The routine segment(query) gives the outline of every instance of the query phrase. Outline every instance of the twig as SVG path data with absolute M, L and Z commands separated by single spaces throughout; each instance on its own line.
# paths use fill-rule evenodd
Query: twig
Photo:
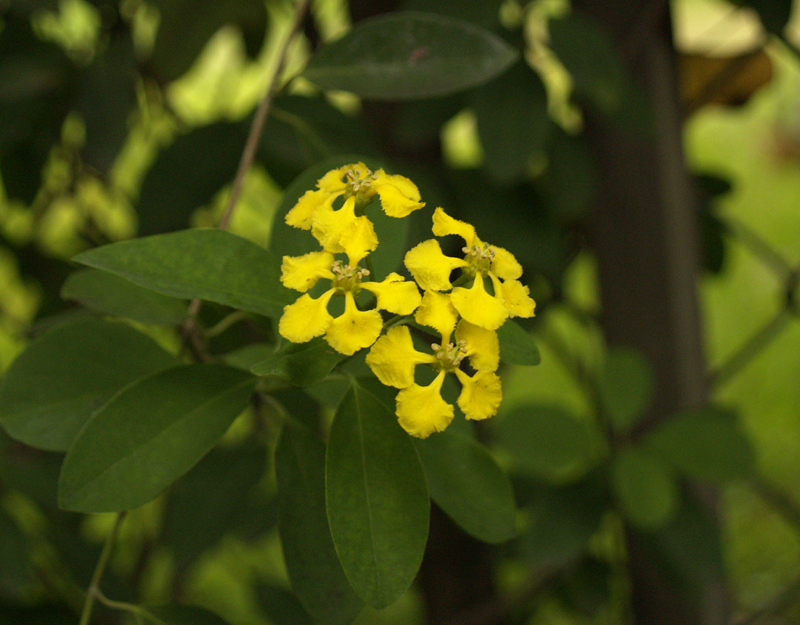
M 112 529 L 106 538 L 104 545 L 89 586 L 86 593 L 86 598 L 80 620 L 78 625 L 88 625 L 90 621 L 94 602 L 99 593 L 99 585 L 108 562 L 112 548 L 125 513 L 117 513 Z

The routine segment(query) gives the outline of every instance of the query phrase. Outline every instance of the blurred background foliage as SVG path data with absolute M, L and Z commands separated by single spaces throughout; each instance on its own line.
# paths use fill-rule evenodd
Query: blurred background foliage
M 565 0 L 352 2 L 317 0 L 284 73 L 294 77 L 317 47 L 345 33 L 353 22 L 381 12 L 407 8 L 453 15 L 494 31 L 522 53 L 519 62 L 492 82 L 455 95 L 402 102 L 363 101 L 348 93 L 323 92 L 302 78 L 292 80 L 275 101 L 230 230 L 265 246 L 284 190 L 303 170 L 333 155 L 356 154 L 380 159 L 419 185 L 424 200 L 474 224 L 485 240 L 500 242 L 518 257 L 539 306 L 528 328 L 540 343 L 541 366 L 504 369 L 505 401 L 493 424 L 480 432 L 512 474 L 519 507 L 519 537 L 492 549 L 453 535 L 459 531 L 436 518 L 419 583 L 385 611 L 364 610 L 357 623 L 622 623 L 639 613 L 627 531 L 638 533 L 679 596 L 698 606 L 696 622 L 798 622 L 800 607 L 800 327 L 796 322 L 800 252 L 800 56 L 800 32 L 788 1 L 673 0 L 667 8 L 679 85 L 683 153 L 691 176 L 699 261 L 697 293 L 710 405 L 666 420 L 671 427 L 643 428 L 662 374 L 640 349 L 606 341 L 593 214 L 605 181 L 587 130 L 594 116 L 628 134 L 649 136 L 664 110 L 650 105 L 639 77 L 624 58 L 625 41 Z M 218 222 L 251 121 L 292 14 L 289 3 L 258 0 L 0 0 L 0 370 L 45 328 L 85 313 L 60 296 L 72 254 L 106 242 Z M 262 450 L 246 447 L 246 415 L 214 450 L 166 495 L 128 514 L 104 589 L 108 596 L 143 603 L 187 602 L 211 609 L 234 625 L 310 623 L 289 590 L 277 535 L 274 474 Z M 111 518 L 58 512 L 55 493 L 60 456 L 2 438 L 0 446 L 0 623 L 74 623 Z M 161 344 L 176 351 L 178 336 L 166 328 L 146 327 Z M 411 222 L 410 244 L 428 237 L 429 224 L 420 216 Z M 245 338 L 222 334 L 214 348 L 221 353 L 242 345 Z M 714 595 L 727 606 L 716 612 L 708 606 L 708 582 L 723 579 Z M 99 611 L 98 622 L 116 622 L 114 612 Z M 439 618 L 455 605 L 468 616 Z M 209 323 L 222 315 L 209 305 Z M 324 410 L 327 390 L 316 393 Z

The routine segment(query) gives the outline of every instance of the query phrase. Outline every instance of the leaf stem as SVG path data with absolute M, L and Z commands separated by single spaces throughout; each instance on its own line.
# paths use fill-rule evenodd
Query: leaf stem
M 88 625 L 90 621 L 95 598 L 100 595 L 99 585 L 106 567 L 120 526 L 126 513 L 116 513 L 114 524 L 105 541 L 88 589 L 87 589 L 85 601 L 79 624 L 80 625 Z
M 168 625 L 166 622 L 152 614 L 148 610 L 141 606 L 125 602 L 117 601 L 108 598 L 98 589 L 96 592 L 96 596 L 99 601 L 110 608 L 133 613 L 140 621 L 142 617 L 147 621 L 159 625 Z
M 280 78 L 284 68 L 290 46 L 301 26 L 309 4 L 309 0 L 299 0 L 296 5 L 292 26 L 280 50 L 277 62 L 267 90 L 261 101 L 252 121 L 251 126 L 227 204 L 217 228 L 224 230 L 228 228 L 246 174 L 252 165 L 261 135 L 274 98 L 280 87 Z

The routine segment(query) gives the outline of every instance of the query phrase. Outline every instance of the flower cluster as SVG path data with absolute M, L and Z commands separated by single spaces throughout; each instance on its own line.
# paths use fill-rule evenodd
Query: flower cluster
M 480 241 L 473 226 L 453 218 L 437 207 L 433 215 L 433 234 L 441 238 L 453 234 L 464 239 L 463 257 L 447 257 L 436 239 L 424 241 L 405 254 L 405 266 L 415 281 L 408 281 L 394 272 L 379 282 L 361 264 L 379 243 L 373 226 L 363 211 L 376 195 L 388 216 L 401 218 L 424 206 L 416 186 L 409 179 L 379 170 L 372 172 L 361 162 L 330 171 L 317 182 L 317 189 L 306 192 L 286 216 L 287 224 L 310 231 L 323 249 L 297 257 L 283 257 L 281 282 L 303 294 L 285 309 L 278 328 L 282 337 L 299 344 L 321 335 L 333 348 L 347 356 L 371 346 L 365 362 L 382 383 L 398 389 L 396 412 L 401 425 L 409 434 L 422 438 L 446 428 L 454 416 L 454 406 L 442 399 L 441 390 L 448 372 L 454 374 L 462 386 L 456 403 L 468 419 L 481 420 L 495 415 L 502 400 L 501 382 L 496 373 L 499 363 L 499 340 L 496 332 L 509 317 L 532 317 L 536 306 L 526 286 L 519 282 L 523 269 L 508 250 Z M 440 338 L 430 345 L 430 354 L 416 350 L 407 324 L 412 315 L 417 324 L 431 328 Z M 416 366 L 426 364 L 436 373 L 432 382 L 423 386 L 415 382 Z M 335 295 L 345 297 L 344 312 L 336 318 L 329 313 L 328 304 Z M 381 309 L 407 318 L 385 332 Z M 374 307 L 363 311 L 356 298 L 363 291 L 368 291 L 376 298 Z M 321 280 L 330 280 L 330 288 L 314 299 L 308 292 Z M 335 199 L 342 198 L 342 206 L 334 208 Z M 347 260 L 336 259 L 336 254 L 344 254 Z M 451 281 L 456 270 L 461 274 Z

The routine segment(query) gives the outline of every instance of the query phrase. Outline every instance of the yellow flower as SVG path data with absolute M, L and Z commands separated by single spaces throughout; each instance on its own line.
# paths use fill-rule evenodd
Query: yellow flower
M 387 175 L 382 168 L 373 173 L 362 163 L 345 165 L 326 174 L 317 182 L 317 189 L 307 191 L 287 214 L 285 220 L 288 225 L 311 231 L 325 250 L 334 253 L 344 252 L 354 256 L 362 256 L 375 249 L 378 243 L 372 224 L 362 211 L 378 195 L 384 212 L 391 217 L 402 218 L 423 206 L 418 189 L 409 179 L 398 175 Z M 334 209 L 333 204 L 338 197 L 343 197 L 345 203 L 338 209 Z
M 469 322 L 488 330 L 496 330 L 510 317 L 530 317 L 534 315 L 535 303 L 529 295 L 529 288 L 518 281 L 522 274 L 522 268 L 511 253 L 502 248 L 485 243 L 478 238 L 473 226 L 453 218 L 446 214 L 442 208 L 436 208 L 433 217 L 433 233 L 437 236 L 455 234 L 464 239 L 466 245 L 463 249 L 466 258 L 452 258 L 445 255 L 436 240 L 425 241 L 408 252 L 405 257 L 405 265 L 422 288 L 438 291 L 452 290 L 450 299 L 457 312 Z M 471 288 L 453 287 L 449 276 L 455 268 L 460 268 L 465 275 L 474 279 Z M 493 295 L 486 291 L 484 276 L 488 277 L 492 284 Z
M 499 363 L 499 344 L 496 332 L 487 330 L 462 319 L 456 324 L 458 315 L 448 295 L 427 290 L 415 315 L 416 322 L 436 329 L 442 336 L 441 344 L 431 344 L 432 354 L 426 354 L 415 349 L 407 326 L 395 326 L 375 342 L 366 357 L 367 364 L 383 384 L 400 389 L 396 401 L 396 412 L 400 425 L 411 435 L 422 438 L 445 429 L 453 418 L 454 408 L 441 397 L 441 389 L 447 373 L 454 373 L 463 386 L 457 402 L 468 419 L 478 420 L 490 417 L 496 413 L 502 399 L 501 381 L 495 372 Z M 423 386 L 414 382 L 415 367 L 419 364 L 430 364 L 438 373 L 429 385 Z M 469 358 L 470 366 L 478 372 L 471 376 L 460 368 L 463 358 Z M 450 342 L 450 337 L 455 327 L 455 342 Z
M 281 281 L 285 286 L 304 293 L 294 303 L 284 307 L 284 312 L 279 322 L 279 334 L 294 343 L 303 343 L 324 334 L 327 342 L 339 352 L 348 355 L 373 344 L 380 334 L 383 324 L 379 309 L 402 315 L 409 315 L 419 306 L 421 299 L 415 283 L 406 281 L 398 274 L 392 273 L 382 282 L 362 281 L 370 272 L 358 266 L 362 257 L 348 257 L 348 264 L 343 264 L 329 251 L 316 251 L 297 257 L 283 256 Z M 363 311 L 358 308 L 355 298 L 362 290 L 367 290 L 375 295 L 377 301 L 375 309 Z M 335 319 L 326 309 L 333 295 L 345 296 L 345 311 Z M 331 279 L 331 288 L 316 299 L 305 293 L 321 279 Z

